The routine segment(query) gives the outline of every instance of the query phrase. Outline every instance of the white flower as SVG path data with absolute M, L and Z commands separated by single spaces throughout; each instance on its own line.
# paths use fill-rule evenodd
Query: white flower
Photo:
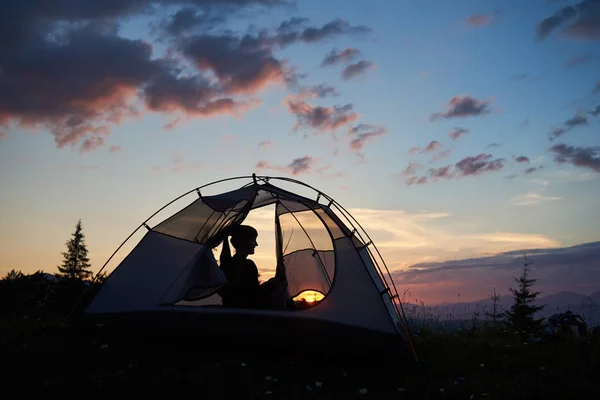
M 99 347 L 104 350 L 104 349 L 108 349 L 110 347 L 106 344 L 104 344 Z
M 363 388 L 359 390 L 359 393 L 362 395 L 366 395 L 368 391 L 366 388 Z
M 482 362 L 480 365 L 480 367 L 484 367 L 485 366 Z
M 271 395 L 272 393 L 272 391 L 268 391 L 270 390 L 266 391 L 265 390 L 265 395 Z
M 442 388 L 441 387 L 439 391 L 443 393 L 446 391 Z
M 399 393 L 400 392 L 404 392 L 404 388 L 398 388 Z

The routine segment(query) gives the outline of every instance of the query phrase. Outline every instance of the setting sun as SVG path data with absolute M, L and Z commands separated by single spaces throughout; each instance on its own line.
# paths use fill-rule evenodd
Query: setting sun
M 306 290 L 301 293 L 296 297 L 293 299 L 296 301 L 305 301 L 309 303 L 315 303 L 320 301 L 324 298 L 323 294 L 317 291 L 310 290 Z

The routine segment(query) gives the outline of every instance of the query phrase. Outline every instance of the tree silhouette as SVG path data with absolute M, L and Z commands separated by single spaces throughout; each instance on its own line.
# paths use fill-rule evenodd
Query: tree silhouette
M 82 280 L 89 277 L 93 274 L 89 269 L 90 267 L 89 258 L 87 257 L 88 251 L 86 247 L 81 220 L 78 220 L 75 231 L 70 239 L 66 242 L 67 248 L 67 252 L 62 253 L 64 258 L 61 266 L 57 266 L 61 277 L 71 280 L 77 279 Z
M 539 333 L 543 328 L 543 318 L 536 319 L 534 315 L 546 306 L 535 306 L 534 302 L 540 293 L 532 291 L 531 288 L 537 280 L 529 277 L 529 265 L 533 264 L 533 261 L 529 261 L 525 255 L 523 263 L 523 273 L 520 278 L 514 278 L 518 285 L 517 289 L 510 288 L 514 301 L 511 307 L 506 313 L 506 321 L 508 326 L 523 335 Z

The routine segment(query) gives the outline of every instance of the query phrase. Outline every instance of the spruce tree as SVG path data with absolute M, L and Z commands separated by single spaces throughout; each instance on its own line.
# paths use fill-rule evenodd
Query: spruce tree
M 62 253 L 64 258 L 61 266 L 57 266 L 62 278 L 71 279 L 69 280 L 76 279 L 82 280 L 89 277 L 93 274 L 89 269 L 90 267 L 89 258 L 87 257 L 88 251 L 86 247 L 81 220 L 78 220 L 75 230 L 71 238 L 66 242 L 67 248 L 67 252 Z
M 506 313 L 506 321 L 509 327 L 524 336 L 528 334 L 535 334 L 540 332 L 543 328 L 543 318 L 535 318 L 534 315 L 546 306 L 536 306 L 534 303 L 540 292 L 531 291 L 532 286 L 535 284 L 536 280 L 529 277 L 529 265 L 533 264 L 533 261 L 528 261 L 526 255 L 523 262 L 523 272 L 520 278 L 514 278 L 518 285 L 516 289 L 510 288 L 514 301 L 510 309 Z

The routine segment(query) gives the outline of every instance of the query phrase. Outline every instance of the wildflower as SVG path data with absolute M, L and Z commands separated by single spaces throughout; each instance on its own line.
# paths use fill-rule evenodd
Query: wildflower
M 240 364 L 242 367 L 246 367 L 247 365 L 247 364 L 243 362 Z
M 110 347 L 106 344 L 104 344 L 100 346 L 101 347 L 99 348 L 104 350 L 109 348 Z
M 404 392 L 404 388 L 398 388 L 399 393 L 400 392 Z
M 479 365 L 483 368 L 485 365 L 482 363 Z
M 270 381 L 272 380 L 272 377 L 271 376 L 267 376 L 266 375 L 265 380 Z
M 268 390 L 266 392 L 265 390 L 265 395 L 271 395 L 272 393 L 272 391 Z
M 345 372 L 342 372 L 342 375 L 345 377 L 347 377 L 348 373 L 347 375 L 347 372 L 343 371 Z
M 361 388 L 359 391 L 360 394 L 362 395 L 366 395 L 368 391 L 366 388 Z
M 316 383 L 315 381 L 315 386 L 317 387 L 321 387 L 322 386 L 322 382 L 317 381 Z
M 446 391 L 442 388 L 441 387 L 439 391 L 442 393 L 443 393 Z

